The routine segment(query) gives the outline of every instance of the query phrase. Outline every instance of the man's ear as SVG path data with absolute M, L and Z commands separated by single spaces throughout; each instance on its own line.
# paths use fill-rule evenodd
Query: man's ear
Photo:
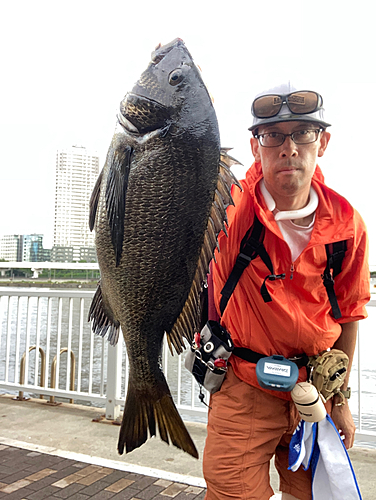
M 254 138 L 256 137 L 251 137 L 250 142 L 253 156 L 254 156 L 256 162 L 260 162 L 261 161 L 260 152 L 260 145 L 258 139 Z
M 322 157 L 328 145 L 329 141 L 331 137 L 331 134 L 325 130 L 325 131 L 322 132 L 320 138 L 320 143 L 318 153 L 318 157 Z

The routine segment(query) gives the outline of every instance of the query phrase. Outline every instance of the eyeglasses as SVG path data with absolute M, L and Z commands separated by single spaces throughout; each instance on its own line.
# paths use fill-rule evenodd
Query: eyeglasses
M 276 116 L 280 111 L 284 102 L 288 107 L 292 114 L 305 114 L 312 113 L 321 108 L 323 104 L 323 100 L 320 94 L 312 91 L 298 91 L 283 95 L 267 95 L 261 96 L 255 99 L 252 105 L 252 112 L 255 117 L 260 118 L 270 118 Z
M 322 129 L 309 129 L 307 130 L 299 130 L 290 134 L 286 134 L 274 132 L 259 134 L 255 136 L 263 147 L 269 147 L 269 148 L 281 146 L 285 141 L 286 137 L 291 137 L 291 138 L 295 144 L 309 144 L 314 142 L 317 140 L 318 136 Z

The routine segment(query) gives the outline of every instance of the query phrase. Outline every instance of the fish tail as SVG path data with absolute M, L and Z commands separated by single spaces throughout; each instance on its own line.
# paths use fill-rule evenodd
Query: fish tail
M 198 452 L 177 410 L 167 386 L 165 382 L 166 387 L 162 395 L 160 389 L 152 390 L 145 392 L 138 391 L 129 383 L 128 391 L 118 443 L 118 450 L 120 454 L 123 454 L 125 446 L 126 454 L 141 446 L 148 438 L 148 430 L 151 436 L 156 435 L 156 427 L 158 427 L 159 434 L 161 439 L 168 444 L 170 440 L 172 444 L 198 459 Z

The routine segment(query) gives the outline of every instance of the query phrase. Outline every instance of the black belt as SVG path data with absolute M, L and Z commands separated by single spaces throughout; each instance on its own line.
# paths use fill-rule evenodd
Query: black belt
M 259 360 L 268 356 L 256 352 L 250 349 L 241 347 L 235 347 L 232 352 L 232 354 L 237 356 L 244 360 L 256 364 Z M 300 354 L 302 355 L 295 356 L 287 359 L 294 362 L 299 368 L 307 366 L 309 359 L 306 354 Z

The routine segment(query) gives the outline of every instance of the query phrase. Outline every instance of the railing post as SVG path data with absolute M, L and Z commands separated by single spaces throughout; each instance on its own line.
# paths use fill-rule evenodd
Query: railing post
M 121 380 L 122 370 L 122 340 L 120 335 L 119 342 L 114 346 L 108 345 L 107 364 L 107 378 L 106 401 L 106 419 L 115 420 L 120 416 L 120 405 L 116 404 L 116 400 L 120 397 Z

